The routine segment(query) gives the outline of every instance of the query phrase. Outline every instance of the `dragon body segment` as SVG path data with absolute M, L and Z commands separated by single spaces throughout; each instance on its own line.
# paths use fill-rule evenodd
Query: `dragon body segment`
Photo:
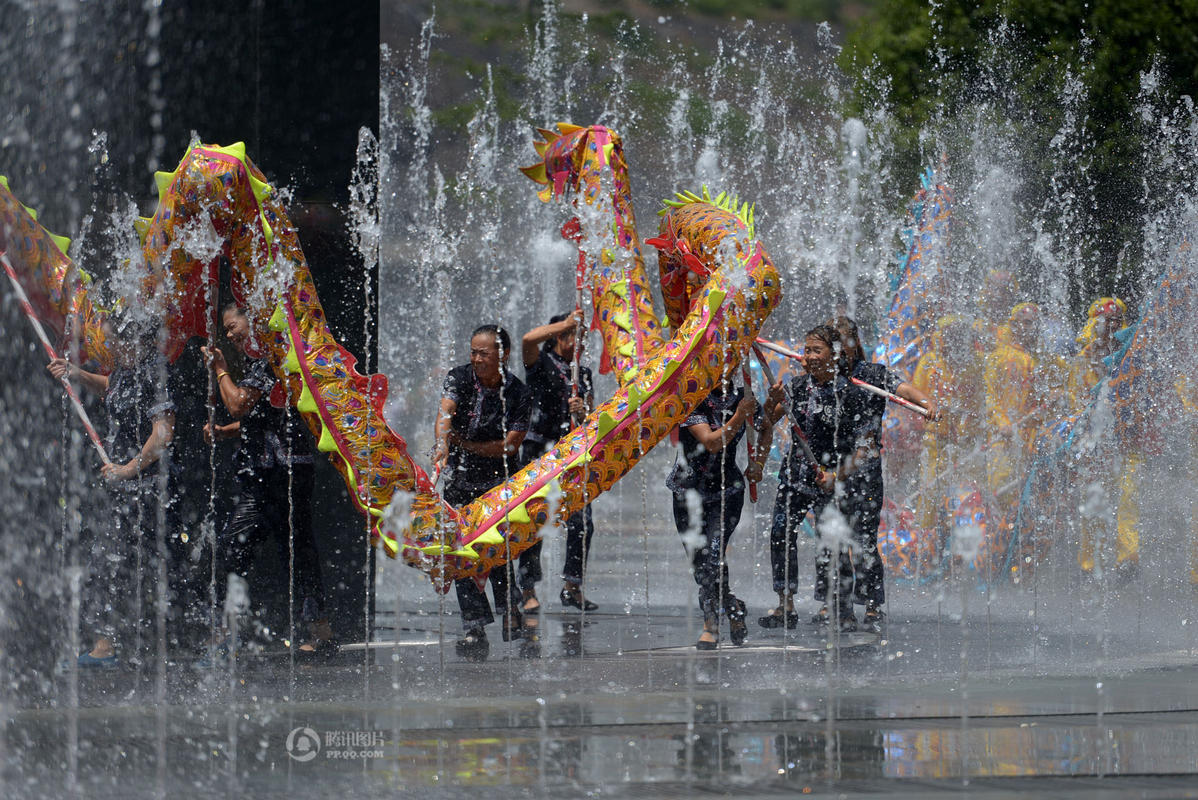
M 600 365 L 602 374 L 613 370 L 621 387 L 631 381 L 650 356 L 665 344 L 665 333 L 654 312 L 651 291 L 637 234 L 628 172 L 620 136 L 604 126 L 582 127 L 559 123 L 557 132 L 539 129 L 544 141 L 533 142 L 543 161 L 522 171 L 533 180 L 545 185 L 538 194 L 544 201 L 567 196 L 577 214 L 563 230 L 563 235 L 577 241 L 589 275 L 594 308 L 592 327 L 600 332 L 604 345 Z
M 425 473 L 409 458 L 404 440 L 388 428 L 381 415 L 388 388 L 384 376 L 361 376 L 356 370 L 355 357 L 338 344 L 329 330 L 295 230 L 275 192 L 238 144 L 225 147 L 201 145 L 190 148 L 175 171 L 155 174 L 160 199 L 154 216 L 135 223 L 143 242 L 139 302 L 162 316 L 167 359 L 178 360 L 189 337 L 208 335 L 222 255 L 232 264 L 231 289 L 235 300 L 247 310 L 253 335 L 250 354 L 268 358 L 281 384 L 271 402 L 294 404 L 345 480 L 357 505 L 370 518 L 372 535 L 379 535 L 378 520 L 396 490 L 433 491 Z M 0 195 L 5 240 L 0 244 L 8 253 L 39 317 L 63 340 L 71 318 L 78 318 L 87 354 L 107 370 L 112 367 L 100 331 L 104 316 L 87 297 L 87 276 L 76 277 L 64 244 L 36 223 L 36 215 L 16 202 L 4 185 Z M 399 543 L 383 534 L 384 548 L 395 556 Z
M 256 347 L 270 361 L 285 390 L 271 401 L 295 405 L 316 438 L 318 450 L 328 453 L 359 509 L 369 517 L 372 535 L 379 535 L 378 521 L 396 490 L 431 492 L 431 485 L 422 469 L 411 460 L 404 440 L 386 425 L 382 412 L 388 389 L 384 375 L 363 376 L 356 371 L 356 358 L 339 344 L 330 331 L 295 230 L 267 179 L 245 155 L 243 144 L 227 147 L 201 146 L 191 149 L 174 173 L 157 175 L 161 203 L 146 229 L 145 250 L 153 281 L 171 274 L 177 285 L 164 299 L 168 329 L 168 357 L 177 357 L 187 337 L 206 334 L 209 307 L 201 290 L 217 281 L 218 258 L 186 245 L 196 226 L 211 224 L 232 267 L 231 290 L 235 299 L 249 314 Z M 398 541 L 384 534 L 382 538 L 387 555 L 397 555 Z M 197 290 L 180 294 L 178 284 Z M 147 294 L 162 287 L 147 287 Z
M 541 131 L 545 139 L 535 145 L 544 160 L 523 172 L 543 186 L 541 198 L 568 197 L 578 215 L 577 227 L 568 224 L 564 234 L 579 241 L 581 257 L 588 261 L 594 307 L 594 322 L 604 340 L 604 364 L 615 371 L 621 387 L 550 451 L 461 510 L 462 530 L 469 532 L 454 551 L 435 534 L 451 526 L 430 507 L 417 510 L 413 546 L 404 548 L 405 560 L 444 579 L 456 568 L 478 578 L 538 541 L 540 529 L 555 511 L 561 520 L 612 487 L 647 452 L 670 433 L 718 383 L 735 370 L 780 297 L 779 277 L 763 247 L 753 237 L 751 221 L 725 207 L 693 195 L 682 196 L 666 210 L 664 224 L 675 236 L 658 258 L 670 263 L 680 241 L 704 259 L 705 281 L 693 294 L 687 314 L 678 316 L 675 333 L 669 340 L 655 314 L 632 211 L 630 186 L 619 137 L 606 128 L 559 125 L 559 133 Z M 597 246 L 585 230 L 597 208 L 612 214 L 606 220 L 614 237 Z M 550 494 L 555 482 L 560 490 L 560 508 L 550 509 Z M 720 243 L 729 236 L 736 245 L 725 251 Z
M 101 325 L 103 315 L 88 296 L 87 288 L 92 278 L 76 268 L 68 255 L 70 240 L 50 232 L 38 222 L 36 211 L 20 203 L 12 193 L 7 179 L 0 175 L 0 254 L 4 252 L 17 271 L 34 313 L 53 337 L 60 353 L 72 344 L 73 333 L 77 333 L 83 349 L 107 372 L 112 369 L 112 358 L 104 346 Z M 72 357 L 79 361 L 77 352 Z
M 156 175 L 160 198 L 154 217 L 137 222 L 144 255 L 138 300 L 163 315 L 167 356 L 177 360 L 188 338 L 208 335 L 221 256 L 232 265 L 231 292 L 250 317 L 253 340 L 249 352 L 268 358 L 281 384 L 272 402 L 294 405 L 342 475 L 354 499 L 389 552 L 428 573 L 441 588 L 457 577 L 481 577 L 535 543 L 552 513 L 563 518 L 607 490 L 693 410 L 712 388 L 735 369 L 779 298 L 779 276 L 752 231 L 751 220 L 722 204 L 687 194 L 664 213 L 663 234 L 669 241 L 658 258 L 663 271 L 681 249 L 703 262 L 706 279 L 687 296 L 687 313 L 671 315 L 672 338 L 656 315 L 635 228 L 627 170 L 619 137 L 603 127 L 562 126 L 536 145 L 544 160 L 526 173 L 545 183 L 544 198 L 568 197 L 578 215 L 575 233 L 590 276 L 595 324 L 604 340 L 604 364 L 616 373 L 621 388 L 541 458 L 460 510 L 446 505 L 408 453 L 404 440 L 388 428 L 381 415 L 388 387 L 382 376 L 360 376 L 352 355 L 338 344 L 329 330 L 298 238 L 274 190 L 245 154 L 243 145 L 191 147 L 175 171 Z M 84 281 L 76 277 L 62 241 L 57 242 L 3 187 L 0 191 L 4 241 L 39 312 L 61 337 L 71 317 L 82 317 L 88 353 L 96 359 L 106 356 L 99 334 L 103 314 L 91 306 Z M 408 515 L 387 515 L 383 511 L 399 492 L 413 495 Z M 554 489 L 560 489 L 560 508 L 549 507 Z

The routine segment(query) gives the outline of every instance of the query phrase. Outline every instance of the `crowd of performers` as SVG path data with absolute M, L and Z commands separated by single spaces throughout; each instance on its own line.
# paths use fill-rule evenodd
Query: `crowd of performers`
M 1071 343 L 1054 330 L 1053 322 L 1035 302 L 1016 302 L 1011 275 L 991 272 L 982 291 L 979 318 L 950 313 L 938 319 L 911 382 L 947 413 L 923 427 L 915 517 L 920 528 L 947 536 L 953 500 L 963 486 L 973 487 L 987 501 L 990 551 L 979 554 L 975 566 L 992 574 L 1002 567 L 1026 483 L 1035 458 L 1047 444 L 1043 438 L 1052 425 L 1083 412 L 1095 399 L 1095 388 L 1110 373 L 1112 365 L 1105 361 L 1122 346 L 1115 335 L 1129 324 L 1127 304 L 1118 298 L 1101 297 L 1090 304 L 1084 325 Z M 1117 498 L 1115 514 L 1080 513 L 1077 557 L 1080 568 L 1087 573 L 1095 571 L 1097 542 L 1114 539 L 1114 553 L 1102 559 L 1117 583 L 1125 583 L 1137 573 L 1139 554 L 1137 478 L 1143 456 L 1127 451 L 1110 454 L 1102 468 L 1105 474 L 1089 476 L 1105 498 Z
M 964 480 L 984 488 L 999 525 L 1009 526 L 1041 432 L 1047 422 L 1081 410 L 1110 368 L 1103 360 L 1119 346 L 1114 334 L 1127 324 L 1127 306 L 1115 297 L 1093 302 L 1072 356 L 1051 347 L 1038 305 L 1016 300 L 1002 274 L 989 276 L 978 317 L 949 314 L 938 319 L 911 379 L 867 359 L 857 323 L 842 315 L 805 332 L 797 375 L 770 383 L 762 401 L 734 379 L 716 387 L 680 425 L 677 461 L 667 479 L 676 526 L 689 558 L 704 622 L 697 649 L 716 649 L 725 617 L 731 644 L 742 645 L 749 635 L 748 609 L 733 592 L 725 552 L 780 425 L 788 431 L 770 525 L 771 580 L 779 602 L 756 619 L 760 628 L 795 628 L 800 622 L 794 601 L 800 586 L 813 585 L 818 609 L 811 622 L 845 631 L 881 629 L 885 613 L 885 579 L 878 541 L 883 502 L 883 419 L 889 399 L 918 407 L 924 416 L 915 504 L 920 527 L 947 535 L 949 497 Z M 208 657 L 226 658 L 238 645 L 228 625 L 255 594 L 246 584 L 257 547 L 275 544 L 292 575 L 294 647 L 298 655 L 332 652 L 337 644 L 326 614 L 321 562 L 310 509 L 314 479 L 312 450 L 299 415 L 276 407 L 269 398 L 280 389 L 266 361 L 249 356 L 250 326 L 242 308 L 228 306 L 221 319 L 228 342 L 244 356 L 238 380 L 219 348 L 200 348 L 221 402 L 233 422 L 204 426 L 206 440 L 236 439 L 237 486 L 232 514 L 215 537 L 213 582 L 186 556 L 186 535 L 155 536 L 155 530 L 175 531 L 173 470 L 163 469 L 177 422 L 168 366 L 156 347 L 157 330 L 126 313 L 105 324 L 116 367 L 106 376 L 56 358 L 47 368 L 57 378 L 68 377 L 102 398 L 107 412 L 106 448 L 114 460 L 102 468 L 115 510 L 111 529 L 91 538 L 81 617 L 91 647 L 77 658 L 80 667 L 112 667 L 149 616 L 131 598 L 154 595 L 135 582 L 155 579 L 155 570 L 132 570 L 128 556 L 138 541 L 159 541 L 157 577 L 171 586 L 158 605 L 208 608 Z M 509 369 L 514 344 L 503 326 L 482 324 L 470 336 L 470 362 L 451 369 L 444 381 L 435 428 L 434 469 L 445 500 L 456 507 L 467 504 L 542 455 L 594 408 L 591 370 L 581 365 L 582 313 L 575 310 L 527 332 L 518 344 L 525 380 Z M 523 636 L 537 624 L 543 555 L 539 544 L 488 575 L 493 602 L 473 579 L 455 584 L 464 632 L 456 647 L 465 656 L 487 651 L 487 626 L 498 620 L 504 641 Z M 1090 514 L 1079 533 L 1078 560 L 1082 570 L 1094 570 L 1106 524 L 1114 528 L 1116 574 L 1133 574 L 1139 555 L 1137 480 L 1143 457 L 1130 452 L 1101 476 L 1118 505 L 1111 521 Z M 590 505 L 568 517 L 559 602 L 584 614 L 599 607 L 582 592 L 594 528 Z M 819 534 L 815 564 L 798 563 L 798 532 L 810 515 Z
M 245 356 L 241 380 L 234 380 L 220 348 L 200 348 L 231 424 L 204 424 L 205 440 L 236 439 L 236 487 L 232 514 L 215 536 L 213 581 L 190 554 L 189 538 L 178 517 L 180 464 L 169 464 L 170 446 L 175 433 L 177 381 L 158 348 L 159 327 L 129 310 L 104 323 L 104 334 L 114 358 L 114 368 L 105 376 L 56 357 L 47 368 L 56 379 L 67 377 L 103 398 L 108 423 L 104 446 L 111 460 L 101 470 L 112 500 L 112 524 L 106 528 L 85 527 L 87 579 L 81 589 L 81 625 L 89 636 L 90 648 L 77 657 L 80 668 L 116 668 L 120 649 L 130 661 L 146 656 L 132 643 L 149 643 L 150 602 L 184 629 L 206 628 L 214 633 L 197 662 L 227 659 L 236 646 L 228 624 L 253 594 L 246 584 L 257 547 L 273 543 L 291 573 L 294 596 L 293 623 L 303 637 L 294 646 L 298 655 L 328 653 L 337 646 L 326 614 L 321 564 L 312 523 L 311 498 L 314 486 L 314 461 L 302 419 L 270 403 L 277 383 L 267 360 L 251 358 L 245 351 L 251 336 L 246 312 L 232 304 L 222 311 L 222 324 L 229 343 Z M 153 553 L 143 566 L 141 552 Z

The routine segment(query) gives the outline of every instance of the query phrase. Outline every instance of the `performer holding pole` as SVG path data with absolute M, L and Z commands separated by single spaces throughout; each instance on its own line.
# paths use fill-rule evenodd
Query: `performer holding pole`
M 97 519 L 92 535 L 85 540 L 89 571 L 83 590 L 82 624 L 92 635 L 92 649 L 77 656 L 78 667 L 109 669 L 118 666 L 118 649 L 131 658 L 141 657 L 136 644 L 149 641 L 144 629 L 152 620 L 144 613 L 138 618 L 136 598 L 150 596 L 158 571 L 155 567 L 136 569 L 138 551 L 154 540 L 160 511 L 165 519 L 165 548 L 150 557 L 166 560 L 168 604 L 157 613 L 182 613 L 191 606 L 195 594 L 182 541 L 176 534 L 179 523 L 172 501 L 174 483 L 170 462 L 170 445 L 174 435 L 175 413 L 165 358 L 157 349 L 158 329 L 154 321 L 138 319 L 128 310 L 103 323 L 104 334 L 115 363 L 110 375 L 87 372 L 61 358 L 54 358 L 46 368 L 58 381 L 70 376 L 103 398 L 108 420 L 107 449 L 115 458 L 100 469 L 112 499 L 114 517 L 107 525 Z M 164 477 L 167 491 L 160 493 Z
M 526 386 L 506 368 L 512 344 L 506 329 L 492 323 L 478 326 L 470 337 L 470 362 L 451 369 L 445 380 L 435 430 L 437 442 L 433 466 L 445 470 L 444 500 L 457 507 L 462 507 L 502 482 L 519 469 L 518 452 L 527 432 L 531 411 L 531 396 Z M 484 627 L 496 620 L 483 589 L 471 577 L 454 581 L 462 616 L 464 635 L 455 645 L 457 653 L 468 658 L 484 658 L 490 650 Z M 504 642 L 523 634 L 523 618 L 512 562 L 491 569 L 488 577 L 493 589 L 496 612 L 501 616 Z
M 845 479 L 851 470 L 855 428 L 845 400 L 850 388 L 837 355 L 841 342 L 837 329 L 823 324 L 806 333 L 803 360 L 804 374 L 793 377 L 788 384 L 772 381 L 763 409 L 765 422 L 759 442 L 759 453 L 768 452 L 774 424 L 785 415 L 791 423 L 794 442 L 784 458 L 779 474 L 779 487 L 773 512 L 770 541 L 773 587 L 779 597 L 779 604 L 757 620 L 763 628 L 796 627 L 798 619 L 793 597 L 798 585 L 797 532 L 808 512 L 813 510 L 818 523 L 829 503 L 833 503 L 836 483 Z M 829 550 L 823 549 L 818 557 L 815 596 L 823 605 L 815 620 L 821 623 L 830 619 L 829 603 L 833 604 L 845 630 L 855 630 L 850 587 L 829 583 Z M 849 558 L 841 547 L 840 561 Z
M 526 372 L 526 382 L 533 398 L 531 422 L 522 446 L 522 463 L 528 463 L 545 453 L 593 407 L 592 377 L 590 369 L 580 366 L 582 311 L 576 308 L 571 315 L 556 315 L 546 324 L 530 330 L 522 339 L 522 357 Z M 590 504 L 566 519 L 567 538 L 560 597 L 563 606 L 594 612 L 599 607 L 582 594 L 586 563 L 594 530 Z M 543 576 L 540 558 L 542 546 L 540 541 L 522 554 L 519 560 L 519 578 L 525 612 L 536 612 L 541 607 L 534 588 Z M 568 375 L 572 386 L 566 385 Z
M 927 418 L 931 417 L 932 413 L 928 408 L 906 399 L 898 394 L 889 391 L 856 377 L 851 377 L 850 382 L 862 389 L 892 402 L 901 407 L 919 414 Z M 801 362 L 802 355 L 781 345 L 758 337 L 755 347 L 759 346 Z M 853 358 L 854 362 L 859 361 L 865 362 L 861 359 Z
M 698 601 L 704 618 L 703 631 L 695 646 L 699 650 L 714 650 L 719 643 L 719 615 L 727 616 L 732 644 L 740 646 L 747 636 L 745 603 L 731 592 L 726 556 L 727 544 L 740 519 L 744 501 L 745 477 L 736 462 L 736 448 L 741 435 L 756 424 L 757 402 L 751 391 L 731 388 L 720 382 L 680 425 L 680 446 L 676 463 L 665 483 L 673 495 L 672 503 L 675 522 L 691 561 L 693 576 L 698 586 Z M 699 507 L 693 510 L 687 496 L 693 491 L 699 497 Z M 750 460 L 750 466 L 760 478 L 760 466 Z M 688 534 L 702 536 L 701 541 L 688 540 Z M 691 513 L 698 510 L 697 520 Z
M 0 252 L 0 258 L 10 282 L 26 316 L 52 363 L 66 365 L 66 360 L 61 358 L 49 340 L 28 299 L 17 277 L 13 266 L 5 253 Z M 70 381 L 71 371 L 66 367 L 62 367 L 62 375 L 55 374 L 66 391 L 74 409 L 90 439 L 105 465 L 112 464 L 98 434 Z M 102 389 L 99 385 L 89 387 L 101 395 L 106 388 L 106 384 Z M 76 368 L 73 373 L 79 377 L 84 374 Z
M 928 419 L 935 421 L 938 417 L 931 398 L 900 375 L 882 365 L 865 361 L 857 325 L 852 319 L 842 316 L 830 321 L 840 335 L 846 370 L 853 388 L 847 397 L 856 430 L 855 474 L 846 482 L 844 512 L 852 527 L 855 540 L 849 574 L 842 574 L 842 584 L 851 580 L 855 602 L 865 606 L 863 622 L 868 630 L 879 632 L 884 618 L 882 607 L 885 601 L 883 565 L 877 543 L 884 489 L 883 483 L 881 426 L 887 400 L 900 401 L 903 408 L 919 408 Z

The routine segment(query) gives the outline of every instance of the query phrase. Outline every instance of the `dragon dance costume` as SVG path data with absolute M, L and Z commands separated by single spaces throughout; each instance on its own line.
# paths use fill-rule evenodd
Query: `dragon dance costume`
M 1058 357 L 1031 349 L 1038 340 L 1039 307 L 1032 303 L 1020 303 L 1013 308 L 1008 324 L 1012 329 L 1010 336 L 1000 338 L 1000 342 L 987 357 L 984 374 L 988 472 L 991 492 L 1006 512 L 1013 510 L 1033 455 L 1036 437 L 1044 422 L 1059 415 L 1052 410 L 1064 404 L 1068 366 Z M 1022 338 L 1013 331 L 1016 325 L 1029 326 L 1036 332 L 1032 342 Z
M 1112 319 L 1126 321 L 1128 308 L 1119 298 L 1102 297 L 1094 301 L 1088 309 L 1087 321 L 1077 339 L 1080 351 L 1073 363 L 1069 378 L 1069 399 L 1075 411 L 1080 412 L 1087 405 L 1094 390 L 1110 371 L 1102 361 L 1113 350 L 1110 326 Z M 1143 453 L 1129 449 L 1126 442 L 1121 452 L 1111 454 L 1101 461 L 1101 474 L 1093 476 L 1103 484 L 1107 495 L 1119 494 L 1115 514 L 1115 536 L 1116 568 L 1137 564 L 1139 557 L 1139 524 L 1140 516 L 1138 479 L 1144 463 Z M 1079 566 L 1087 573 L 1095 568 L 1095 543 L 1109 525 L 1109 520 L 1082 515 L 1078 557 Z
M 977 334 L 973 323 L 961 315 L 947 315 L 938 319 L 927 352 L 921 357 L 912 380 L 914 386 L 932 398 L 937 408 L 951 410 L 936 421 L 928 421 L 925 426 L 920 471 L 920 493 L 915 506 L 919 527 L 929 531 L 940 529 L 946 499 L 955 485 L 968 482 L 981 483 L 982 466 L 978 452 L 984 400 L 983 379 L 984 361 L 977 351 Z

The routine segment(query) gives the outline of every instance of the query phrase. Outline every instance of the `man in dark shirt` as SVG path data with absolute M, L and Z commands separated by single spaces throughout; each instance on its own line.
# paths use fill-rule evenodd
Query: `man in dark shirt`
M 523 443 L 522 462 L 527 464 L 551 449 L 559 439 L 579 423 L 593 406 L 592 372 L 579 364 L 576 383 L 573 374 L 575 360 L 582 346 L 577 340 L 577 331 L 581 323 L 581 311 L 569 315 L 556 315 L 545 325 L 532 329 L 522 339 L 522 351 L 527 383 L 533 399 L 530 429 Z M 590 504 L 566 519 L 567 538 L 560 597 L 562 604 L 590 612 L 599 607 L 584 597 L 581 588 L 594 529 Z M 543 577 L 540 561 L 542 546 L 539 542 L 520 556 L 519 578 L 525 612 L 537 611 L 540 606 L 534 587 Z
M 470 363 L 453 368 L 446 377 L 436 427 L 437 446 L 433 466 L 445 476 L 444 500 L 455 506 L 463 506 L 513 475 L 520 467 L 519 448 L 528 430 L 532 402 L 527 387 L 506 369 L 511 346 L 509 334 L 497 325 L 484 325 L 475 330 L 470 341 Z M 489 648 L 484 627 L 495 620 L 485 594 L 472 578 L 455 581 L 465 634 L 456 647 L 463 655 L 477 655 Z M 496 610 L 503 616 L 503 640 L 519 637 L 522 626 L 519 592 L 511 574 L 513 566 L 510 562 L 490 572 Z

